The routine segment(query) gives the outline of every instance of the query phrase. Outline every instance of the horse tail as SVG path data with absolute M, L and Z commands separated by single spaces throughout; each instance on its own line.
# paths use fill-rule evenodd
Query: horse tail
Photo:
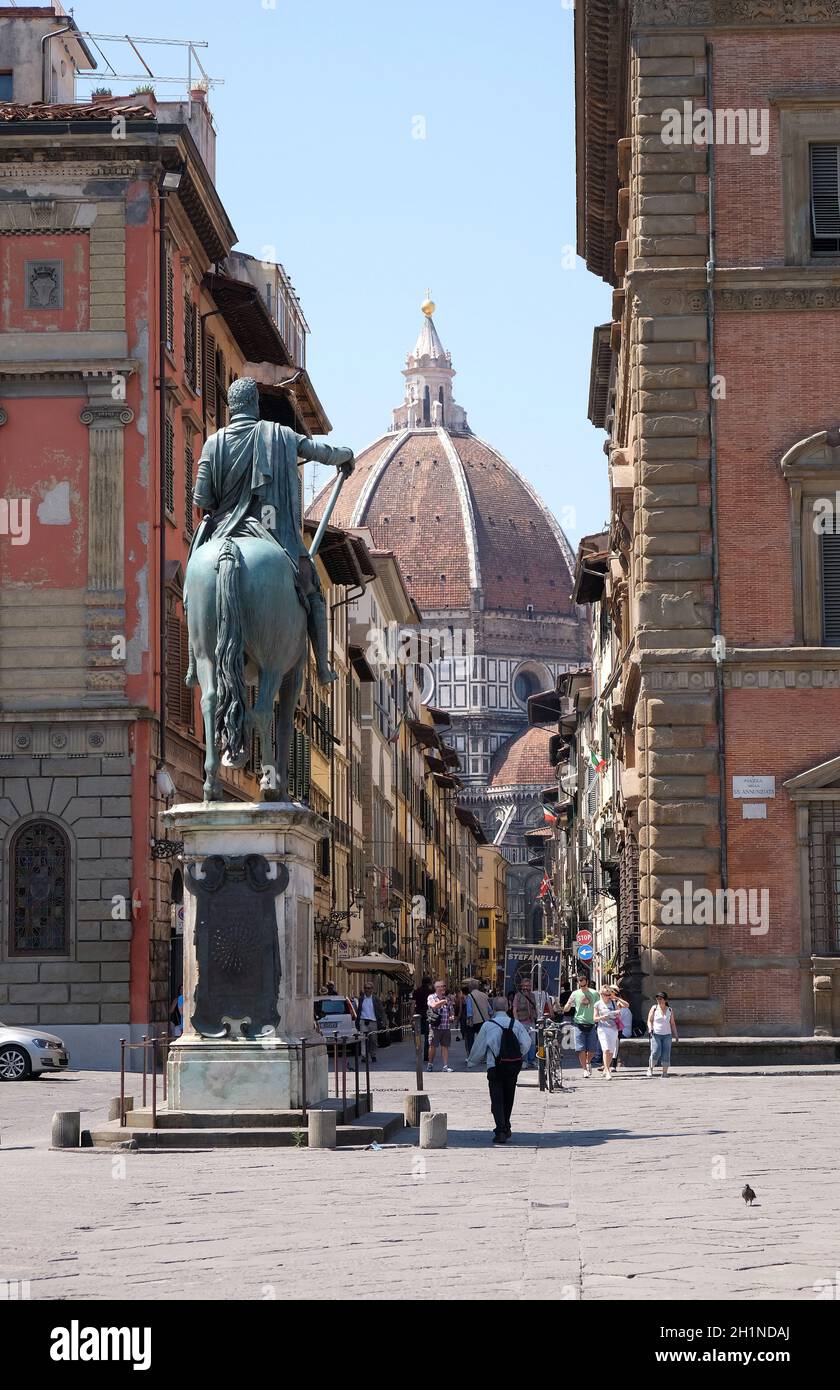
M 226 538 L 216 562 L 217 575 L 216 594 L 217 620 L 216 669 L 217 688 L 216 737 L 218 745 L 226 749 L 226 761 L 232 766 L 243 766 L 247 756 L 245 745 L 245 720 L 247 705 L 247 693 L 244 670 L 244 635 L 239 576 L 242 559 L 241 551 L 231 538 Z

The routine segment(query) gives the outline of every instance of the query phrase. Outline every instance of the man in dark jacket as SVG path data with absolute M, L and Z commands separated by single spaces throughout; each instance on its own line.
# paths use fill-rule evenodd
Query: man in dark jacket
M 363 987 L 363 991 L 359 1001 L 357 1024 L 360 1034 L 368 1039 L 369 1058 L 371 1062 L 376 1063 L 376 1052 L 377 1034 L 387 1026 L 386 1015 L 382 1004 L 378 996 L 374 994 L 372 982 L 366 982 Z

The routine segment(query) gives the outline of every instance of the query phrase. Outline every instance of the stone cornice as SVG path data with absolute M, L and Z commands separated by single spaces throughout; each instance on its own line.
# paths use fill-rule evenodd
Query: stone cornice
M 840 24 L 840 0 L 633 0 L 632 22 L 635 29 L 678 26 L 706 28 L 719 27 L 743 28 L 748 27 Z
M 720 312 L 788 312 L 830 310 L 840 308 L 840 264 L 717 268 L 714 282 L 715 309 Z M 705 312 L 707 294 L 704 273 L 700 271 L 664 268 L 660 270 L 635 270 L 627 276 L 634 312 L 642 316 Z

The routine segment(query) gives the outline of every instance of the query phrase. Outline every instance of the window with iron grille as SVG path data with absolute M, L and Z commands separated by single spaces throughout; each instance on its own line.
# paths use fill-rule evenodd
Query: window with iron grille
M 820 538 L 821 571 L 822 631 L 823 646 L 840 646 L 840 533 L 824 532 Z
M 836 257 L 840 254 L 840 144 L 811 144 L 810 151 L 811 254 L 815 257 L 825 256 Z
M 174 323 L 175 319 L 174 306 L 174 269 L 171 246 L 167 246 L 166 253 L 165 288 L 165 340 L 166 346 L 170 352 L 174 351 Z
M 9 955 L 14 956 L 67 955 L 69 951 L 69 889 L 70 855 L 68 839 L 60 827 L 51 822 L 39 821 L 26 824 L 13 837 L 10 854 L 10 922 Z
M 809 859 L 810 883 L 811 951 L 817 955 L 840 955 L 840 800 L 813 802 L 809 808 Z
M 619 963 L 622 968 L 639 959 L 641 946 L 641 934 L 639 904 L 639 853 L 638 842 L 633 832 L 628 830 L 620 852 L 619 865 Z
M 187 438 L 184 447 L 184 473 L 185 495 L 185 521 L 184 528 L 187 535 L 191 537 L 194 531 L 194 508 L 193 495 L 195 483 L 194 472 L 194 453 L 192 442 Z

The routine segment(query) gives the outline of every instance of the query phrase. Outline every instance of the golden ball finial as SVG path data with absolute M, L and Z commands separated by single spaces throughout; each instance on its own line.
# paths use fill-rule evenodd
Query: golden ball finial
M 426 297 L 420 308 L 426 317 L 432 317 L 436 309 L 436 305 L 431 298 L 430 292 L 427 288 Z

